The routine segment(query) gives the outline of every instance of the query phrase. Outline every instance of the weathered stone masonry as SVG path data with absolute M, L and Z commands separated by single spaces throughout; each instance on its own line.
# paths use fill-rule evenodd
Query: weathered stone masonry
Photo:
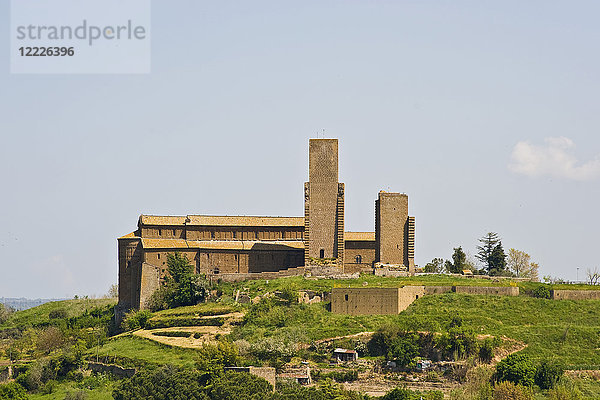
M 120 314 L 128 310 L 144 308 L 147 301 L 159 285 L 166 272 L 166 260 L 169 253 L 179 252 L 187 257 L 195 267 L 196 272 L 212 277 L 226 276 L 247 279 L 255 276 L 274 277 L 304 273 L 304 267 L 316 259 L 328 259 L 344 273 L 372 272 L 377 263 L 392 264 L 410 272 L 414 272 L 414 217 L 408 216 L 408 196 L 404 194 L 380 192 L 376 204 L 376 232 L 344 232 L 345 185 L 338 180 L 338 139 L 310 139 L 309 144 L 309 181 L 304 184 L 304 217 L 224 216 L 191 215 L 183 216 L 164 216 L 140 215 L 136 231 L 118 239 L 119 299 L 117 310 Z

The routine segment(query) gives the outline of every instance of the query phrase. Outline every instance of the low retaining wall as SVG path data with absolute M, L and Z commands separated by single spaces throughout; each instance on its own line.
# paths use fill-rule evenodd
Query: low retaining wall
M 600 300 L 600 290 L 551 290 L 551 298 L 555 300 Z
M 426 286 L 425 285 L 424 290 L 425 295 L 439 294 L 452 292 L 453 290 L 453 286 Z
M 485 295 L 510 296 L 519 296 L 519 288 L 510 286 L 511 287 L 489 287 L 467 286 L 454 286 L 452 290 L 456 293 L 464 294 Z
M 88 362 L 88 367 L 92 372 L 101 373 L 110 373 L 116 376 L 121 377 L 129 377 L 133 376 L 136 372 L 136 370 L 132 368 L 124 368 L 116 365 L 99 363 L 93 362 Z

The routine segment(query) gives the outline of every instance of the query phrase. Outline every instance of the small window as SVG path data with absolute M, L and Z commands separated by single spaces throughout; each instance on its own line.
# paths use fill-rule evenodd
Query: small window
M 361 255 L 357 255 L 355 258 L 355 262 L 358 264 L 361 264 L 362 262 L 362 257 Z
M 345 296 L 345 301 L 348 301 L 349 297 L 347 293 Z
M 160 259 L 160 253 L 157 254 L 157 259 Z
M 162 229 L 159 229 L 158 232 L 159 236 L 162 236 Z
M 320 249 L 320 258 L 324 258 L 325 256 L 324 249 Z
M 238 259 L 238 257 L 237 253 L 234 257 L 235 261 L 239 260 Z
M 172 231 L 173 236 L 176 236 L 176 231 L 174 228 Z
M 215 233 L 213 230 L 211 233 L 211 239 L 215 239 Z
M 237 232 L 235 231 L 233 231 L 233 238 L 236 239 L 237 237 Z
M 255 239 L 258 239 L 259 238 L 259 234 L 258 231 L 255 231 Z

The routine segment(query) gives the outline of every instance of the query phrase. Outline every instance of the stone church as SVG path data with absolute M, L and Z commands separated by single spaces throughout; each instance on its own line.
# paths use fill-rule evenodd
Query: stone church
M 375 205 L 375 232 L 344 232 L 344 183 L 340 183 L 338 177 L 338 139 L 309 139 L 309 181 L 304 183 L 304 217 L 234 216 L 189 215 L 185 216 L 163 216 L 141 215 L 135 231 L 118 239 L 119 289 L 119 312 L 131 309 L 142 309 L 166 272 L 167 254 L 176 252 L 185 255 L 195 267 L 196 273 L 226 280 L 269 278 L 303 274 L 309 266 L 328 264 L 338 269 L 340 273 L 373 272 L 376 266 L 389 265 L 409 273 L 414 272 L 414 239 L 415 219 L 408 215 L 408 195 L 399 193 L 379 192 Z

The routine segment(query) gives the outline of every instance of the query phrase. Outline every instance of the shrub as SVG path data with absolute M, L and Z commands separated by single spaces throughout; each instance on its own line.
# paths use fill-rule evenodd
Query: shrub
M 496 380 L 499 382 L 507 381 L 525 386 L 533 386 L 536 372 L 536 368 L 528 357 L 523 354 L 516 353 L 508 356 L 497 364 L 496 369 Z
M 88 397 L 85 391 L 81 390 L 77 390 L 79 391 L 70 392 L 66 392 L 68 393 L 65 395 L 65 400 L 84 400 Z
M 122 324 L 124 330 L 128 331 L 137 329 L 144 328 L 148 325 L 148 322 L 152 316 L 151 312 L 147 310 L 141 310 L 139 311 L 133 311 L 126 314 Z
M 550 299 L 551 297 L 551 293 L 549 287 L 549 285 L 540 285 L 538 286 L 532 290 L 532 294 L 534 298 Z
M 204 391 L 204 384 L 206 380 L 200 371 L 180 369 L 169 365 L 160 368 L 149 371 L 142 370 L 129 379 L 125 379 L 113 390 L 113 398 L 116 400 L 142 400 L 150 398 L 155 399 L 175 399 L 198 400 L 209 400 Z
M 495 347 L 492 339 L 491 338 L 487 338 L 480 344 L 479 351 L 479 360 L 485 363 L 490 363 L 492 360 L 494 356 L 494 347 Z
M 358 379 L 358 371 L 355 370 L 333 371 L 325 373 L 322 373 L 321 370 L 314 370 L 311 375 L 314 381 L 318 381 L 329 378 L 341 383 L 342 382 L 350 382 L 354 381 Z
M 542 389 L 550 389 L 554 387 L 564 373 L 564 369 L 561 365 L 544 361 L 536 368 L 535 379 L 535 384 L 539 386 Z
M 506 381 L 498 383 L 494 388 L 493 395 L 493 400 L 533 400 L 533 395 L 531 389 L 515 384 L 511 382 Z
M 28 399 L 26 391 L 23 386 L 15 382 L 12 382 L 4 384 L 0 384 L 0 400 L 24 400 Z
M 272 392 L 273 388 L 271 384 L 264 379 L 247 373 L 227 372 L 213 383 L 210 398 L 214 400 L 245 399 L 255 398 L 258 399 L 266 397 Z
M 201 338 L 202 336 L 202 334 L 198 332 L 195 332 L 193 335 L 194 338 L 197 339 Z
M 68 315 L 66 310 L 64 309 L 57 309 L 49 312 L 49 319 L 64 319 L 68 318 Z

